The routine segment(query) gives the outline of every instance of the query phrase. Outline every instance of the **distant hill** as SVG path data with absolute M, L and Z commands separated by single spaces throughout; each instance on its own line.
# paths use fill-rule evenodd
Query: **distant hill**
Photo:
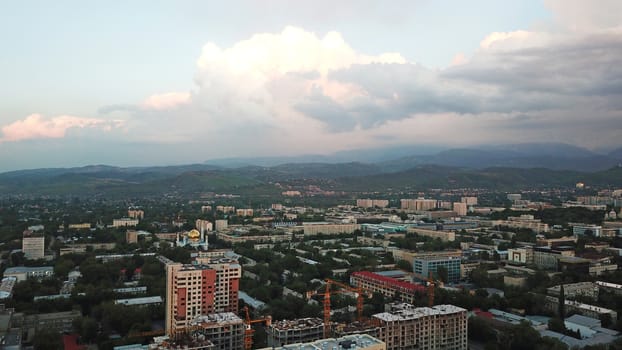
M 420 165 L 427 164 L 455 167 L 477 168 L 481 169 L 492 167 L 533 168 L 544 168 L 556 170 L 569 170 L 591 172 L 605 170 L 617 165 L 619 161 L 609 155 L 597 154 L 588 150 L 574 146 L 562 144 L 557 144 L 533 143 L 535 144 L 503 145 L 494 147 L 490 146 L 480 149 L 453 149 L 442 151 L 434 155 L 412 156 L 386 161 L 379 164 L 383 167 L 404 170 Z
M 608 156 L 615 159 L 619 161 L 622 161 L 622 147 L 620 147 L 608 153 Z
M 571 186 L 580 181 L 590 185 L 622 187 L 622 168 L 618 167 L 622 160 L 622 148 L 604 155 L 566 144 L 537 143 L 532 144 L 489 146 L 478 148 L 447 149 L 431 154 L 413 155 L 375 162 L 350 161 L 346 162 L 307 162 L 297 161 L 268 166 L 251 165 L 232 167 L 225 167 L 212 164 L 196 164 L 173 166 L 135 167 L 119 167 L 100 165 L 71 168 L 37 169 L 7 172 L 0 174 L 0 194 L 85 195 L 118 195 L 122 196 L 154 194 L 172 191 L 178 193 L 197 193 L 209 191 L 236 193 L 259 190 L 263 193 L 279 193 L 276 183 L 303 184 L 319 184 L 323 187 L 354 191 L 379 191 L 391 189 L 459 188 L 457 187 L 511 189 Z M 368 156 L 375 159 L 411 151 L 408 147 L 394 148 L 387 152 L 380 150 Z M 333 159 L 349 154 L 364 156 L 354 151 L 338 154 Z

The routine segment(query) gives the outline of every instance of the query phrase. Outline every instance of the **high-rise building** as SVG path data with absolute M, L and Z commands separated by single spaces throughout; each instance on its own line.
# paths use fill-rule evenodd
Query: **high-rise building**
M 241 278 L 241 267 L 236 261 L 229 259 L 211 259 L 205 258 L 194 265 L 186 265 L 179 263 L 166 264 L 167 287 L 166 300 L 166 333 L 170 336 L 174 336 L 186 330 L 192 320 L 199 316 L 220 312 L 237 312 L 238 304 L 239 279 Z
M 45 241 L 44 234 L 40 232 L 35 232 L 30 230 L 26 230 L 23 232 L 22 247 L 22 251 L 26 259 L 40 259 L 44 258 L 44 253 Z
M 392 304 L 391 311 L 373 315 L 371 320 L 379 326 L 379 333 L 377 338 L 386 343 L 387 350 L 425 349 L 465 350 L 468 348 L 467 341 L 467 310 L 453 305 L 438 305 L 431 307 L 423 307 L 417 308 L 410 304 Z
M 230 258 L 220 257 L 199 257 L 195 260 L 200 264 L 204 265 L 216 271 L 216 285 L 214 301 L 214 308 L 216 312 L 238 312 L 238 304 L 239 282 L 242 276 L 242 269 L 238 261 Z

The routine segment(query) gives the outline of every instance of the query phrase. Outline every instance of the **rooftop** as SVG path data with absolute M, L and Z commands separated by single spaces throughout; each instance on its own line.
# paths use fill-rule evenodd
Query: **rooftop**
M 456 306 L 447 304 L 443 305 L 436 305 L 432 307 L 422 307 L 416 308 L 412 305 L 408 304 L 397 304 L 396 306 L 397 310 L 390 312 L 386 312 L 374 314 L 373 317 L 387 322 L 396 321 L 406 321 L 436 315 L 447 315 L 464 312 L 466 313 L 467 310 Z
M 120 304 L 132 306 L 133 305 L 140 305 L 153 304 L 162 303 L 163 301 L 162 297 L 158 296 L 152 296 L 150 297 L 129 298 L 127 299 L 119 299 L 115 300 L 115 304 Z
M 282 320 L 273 322 L 270 327 L 277 330 L 305 329 L 310 328 L 323 326 L 323 321 L 319 318 L 300 318 L 302 319 L 286 320 Z
M 217 313 L 199 316 L 194 319 L 190 322 L 191 325 L 214 324 L 224 325 L 225 324 L 234 324 L 243 323 L 242 319 L 234 313 L 230 312 L 226 312 L 222 313 Z
M 357 272 L 353 272 L 351 276 L 355 277 L 356 276 L 360 276 L 364 278 L 368 278 L 394 287 L 398 287 L 404 289 L 414 292 L 418 291 L 422 292 L 426 290 L 424 286 L 399 280 L 372 272 L 368 271 L 359 271 Z
M 339 338 L 330 338 L 318 340 L 314 342 L 306 343 L 291 344 L 275 349 L 292 350 L 324 350 L 328 349 L 335 350 L 350 350 L 365 349 L 371 346 L 384 343 L 382 341 L 367 334 L 357 334 L 355 335 L 350 335 Z

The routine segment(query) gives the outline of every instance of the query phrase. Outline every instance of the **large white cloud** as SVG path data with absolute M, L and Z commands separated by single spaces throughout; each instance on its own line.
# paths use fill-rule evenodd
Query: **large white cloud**
M 113 128 L 117 128 L 122 126 L 123 122 L 119 120 L 107 121 L 102 119 L 77 117 L 64 115 L 50 118 L 46 118 L 39 114 L 32 114 L 22 120 L 18 120 L 1 127 L 2 134 L 0 138 L 0 142 L 12 142 L 33 139 L 60 138 L 65 137 L 68 130 L 72 129 L 99 128 L 105 131 L 109 131 Z
M 228 154 L 321 152 L 394 143 L 431 143 L 456 144 L 496 142 L 551 141 L 567 142 L 594 147 L 618 143 L 622 131 L 622 67 L 618 64 L 622 53 L 622 20 L 616 2 L 590 3 L 573 1 L 568 10 L 557 1 L 547 1 L 554 13 L 554 22 L 510 32 L 494 32 L 482 38 L 479 48 L 469 57 L 459 53 L 452 65 L 444 69 L 430 69 L 409 61 L 397 53 L 370 55 L 358 52 L 336 31 L 320 35 L 295 27 L 288 27 L 279 33 L 259 33 L 225 48 L 212 43 L 205 44 L 197 61 L 196 86 L 187 93 L 158 94 L 148 98 L 133 111 L 135 129 L 149 130 L 136 136 L 175 142 L 196 142 L 206 148 L 217 147 Z

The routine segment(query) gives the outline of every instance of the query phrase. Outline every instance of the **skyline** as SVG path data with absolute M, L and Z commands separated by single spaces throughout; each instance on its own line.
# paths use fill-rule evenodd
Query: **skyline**
M 334 153 L 341 150 L 423 144 L 449 147 L 530 142 L 561 142 L 594 149 L 619 147 L 622 134 L 622 66 L 622 4 L 613 0 L 594 3 L 585 1 L 503 2 L 483 1 L 466 5 L 447 2 L 394 2 L 392 7 L 383 7 L 377 2 L 309 2 L 292 4 L 274 0 L 263 6 L 239 0 L 225 5 L 201 2 L 83 4 L 75 2 L 0 5 L 2 12 L 0 60 L 1 90 L 6 99 L 0 108 L 0 171 L 28 168 L 74 166 L 90 164 L 133 165 L 159 165 L 202 162 L 211 158 Z

